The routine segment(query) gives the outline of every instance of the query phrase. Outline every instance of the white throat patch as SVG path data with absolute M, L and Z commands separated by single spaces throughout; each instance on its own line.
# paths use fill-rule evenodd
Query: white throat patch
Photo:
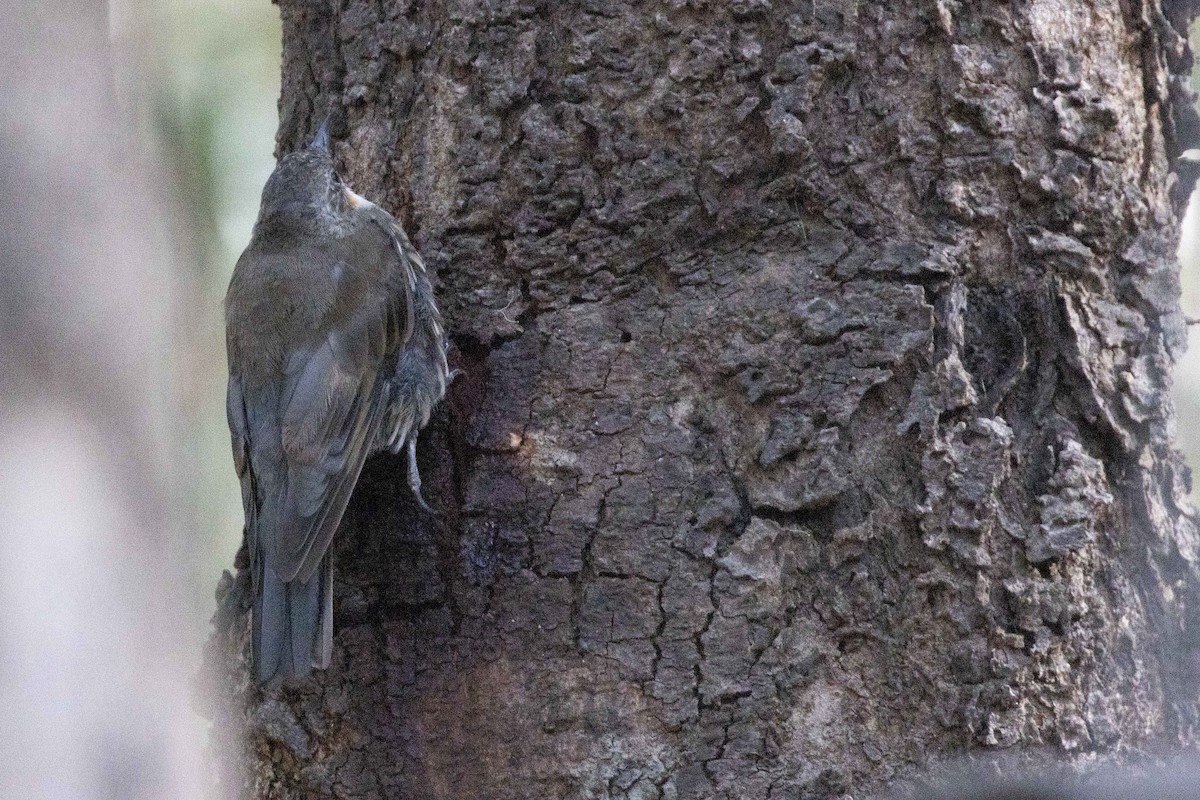
M 342 188 L 346 198 L 351 207 L 356 209 L 361 208 L 367 208 L 375 206 L 372 202 L 354 192 L 347 187 L 343 186 Z

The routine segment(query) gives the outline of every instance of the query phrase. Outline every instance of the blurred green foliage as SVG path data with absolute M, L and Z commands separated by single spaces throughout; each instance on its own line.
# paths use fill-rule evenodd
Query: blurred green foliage
M 213 269 L 211 277 L 222 292 L 235 259 L 246 243 L 257 208 L 261 188 L 272 169 L 280 79 L 280 24 L 277 10 L 265 0 L 154 0 L 161 23 L 161 39 L 165 60 L 164 79 L 157 95 L 155 123 L 184 191 L 179 194 L 199 226 L 212 235 L 204 237 L 205 260 Z

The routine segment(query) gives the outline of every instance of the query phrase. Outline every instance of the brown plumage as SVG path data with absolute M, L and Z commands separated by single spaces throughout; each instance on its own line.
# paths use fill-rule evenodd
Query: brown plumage
M 376 450 L 408 448 L 410 484 L 423 507 L 415 458 L 416 437 L 447 387 L 446 337 L 424 265 L 397 222 L 383 210 L 348 190 L 336 176 L 323 127 L 311 148 L 284 156 L 266 186 L 251 242 L 238 261 L 226 298 L 227 347 L 230 371 L 227 408 L 236 468 L 241 482 L 254 587 L 253 656 L 258 680 L 297 675 L 328 666 L 332 643 L 332 562 L 330 544 L 367 455 Z

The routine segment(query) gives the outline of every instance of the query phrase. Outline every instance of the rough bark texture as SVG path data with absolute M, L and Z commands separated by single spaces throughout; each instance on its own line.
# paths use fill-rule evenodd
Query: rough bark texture
M 331 106 L 347 183 L 398 213 L 435 271 L 465 372 L 421 448 L 437 518 L 419 515 L 406 493 L 402 462 L 379 459 L 367 470 L 336 544 L 338 581 L 335 665 L 311 685 L 247 697 L 251 791 L 258 797 L 419 798 L 813 798 L 867 795 L 936 758 L 969 750 L 1050 748 L 1076 760 L 1197 740 L 1200 583 L 1186 469 L 1171 447 L 1170 365 L 1186 342 L 1174 255 L 1181 201 L 1170 163 L 1198 132 L 1184 76 L 1192 60 L 1182 36 L 1192 9 L 1131 0 L 847 4 L 840 0 L 280 1 L 285 33 L 280 149 L 297 146 Z M 245 627 L 237 591 L 227 591 L 217 642 L 236 663 Z

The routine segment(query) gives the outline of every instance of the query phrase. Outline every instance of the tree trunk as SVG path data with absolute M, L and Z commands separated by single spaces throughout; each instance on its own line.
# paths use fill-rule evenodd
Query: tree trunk
M 406 491 L 402 459 L 378 458 L 367 468 L 335 544 L 338 576 L 334 665 L 311 684 L 260 695 L 249 689 L 239 659 L 246 625 L 238 590 L 226 592 L 217 636 L 249 712 L 247 780 L 258 798 L 814 798 L 869 795 L 930 761 L 975 749 L 1023 753 L 1048 747 L 1071 760 L 1197 741 L 1200 585 L 1187 470 L 1171 445 L 1170 366 L 1186 343 L 1174 253 L 1183 187 L 1169 171 L 1198 130 L 1184 76 L 1192 61 L 1183 36 L 1192 9 L 1132 0 L 844 4 L 841 0 L 324 2 L 279 0 L 285 26 L 280 150 L 298 147 L 330 107 L 346 182 L 398 214 L 434 271 L 464 372 L 422 443 L 421 461 L 437 516 L 421 515 Z

